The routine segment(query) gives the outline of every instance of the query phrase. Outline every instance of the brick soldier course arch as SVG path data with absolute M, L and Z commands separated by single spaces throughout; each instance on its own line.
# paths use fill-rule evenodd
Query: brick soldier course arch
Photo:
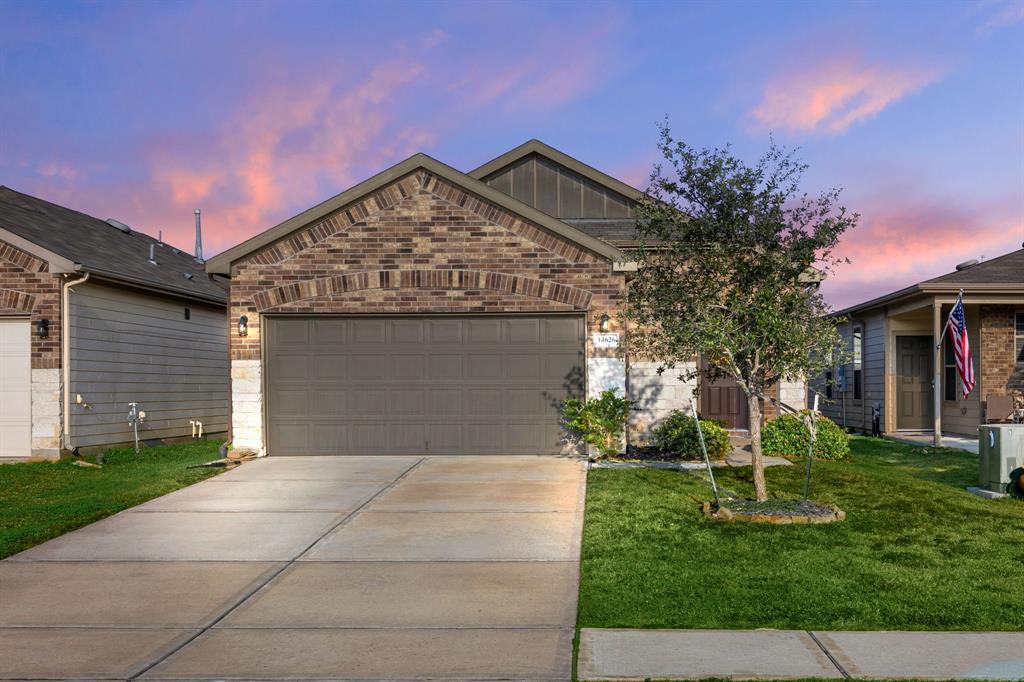
M 326 277 L 281 286 L 260 292 L 253 297 L 257 310 L 261 312 L 280 306 L 307 299 L 359 291 L 378 289 L 480 290 L 495 291 L 544 299 L 569 305 L 578 310 L 586 310 L 593 296 L 591 292 L 555 282 L 502 273 L 473 270 L 379 270 Z

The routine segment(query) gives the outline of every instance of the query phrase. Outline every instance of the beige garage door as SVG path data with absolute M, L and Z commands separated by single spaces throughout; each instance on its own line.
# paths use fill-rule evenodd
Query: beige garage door
M 266 321 L 266 374 L 268 450 L 271 455 L 428 453 L 433 454 L 542 454 L 559 452 L 563 434 L 559 422 L 559 403 L 568 395 L 581 395 L 583 390 L 584 321 L 581 315 L 554 316 L 400 317 L 391 318 L 273 317 Z
M 31 370 L 30 321 L 26 319 L 0 318 L 0 457 L 28 457 L 31 453 Z

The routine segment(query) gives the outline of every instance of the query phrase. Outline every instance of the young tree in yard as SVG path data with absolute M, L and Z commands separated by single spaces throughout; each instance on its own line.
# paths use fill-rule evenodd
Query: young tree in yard
M 806 166 L 774 143 L 754 166 L 734 157 L 730 148 L 697 150 L 673 138 L 667 126 L 662 126 L 659 147 L 665 160 L 654 168 L 648 193 L 636 209 L 640 244 L 636 256 L 640 265 L 628 292 L 631 353 L 663 362 L 662 371 L 673 369 L 701 354 L 709 360 L 705 378 L 733 377 L 745 393 L 749 408 L 754 486 L 758 502 L 767 498 L 760 434 L 762 407 L 768 389 L 783 378 L 816 375 L 832 364 L 840 339 L 829 308 L 817 290 L 816 281 L 832 272 L 841 260 L 833 254 L 840 236 L 859 219 L 838 204 L 839 190 L 829 190 L 811 199 L 798 186 Z M 701 370 L 689 370 L 681 373 L 693 377 Z

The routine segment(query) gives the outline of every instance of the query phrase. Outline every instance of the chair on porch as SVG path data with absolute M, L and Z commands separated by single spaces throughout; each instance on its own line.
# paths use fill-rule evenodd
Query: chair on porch
M 1015 411 L 1015 404 L 1012 396 L 993 395 L 989 394 L 986 398 L 985 423 L 1003 423 L 1012 422 Z

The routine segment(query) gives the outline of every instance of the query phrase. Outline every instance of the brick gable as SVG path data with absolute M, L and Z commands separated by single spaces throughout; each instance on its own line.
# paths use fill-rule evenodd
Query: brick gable
M 561 236 L 553 234 L 430 173 L 420 169 L 298 231 L 233 263 L 230 303 L 233 327 L 242 314 L 249 318 L 249 334 L 244 338 L 232 333 L 232 359 L 253 360 L 260 358 L 259 314 L 287 312 L 341 313 L 540 312 L 589 311 L 592 322 L 603 312 L 617 318 L 624 300 L 625 278 L 604 258 Z M 615 351 L 590 349 L 588 356 L 615 355 Z

